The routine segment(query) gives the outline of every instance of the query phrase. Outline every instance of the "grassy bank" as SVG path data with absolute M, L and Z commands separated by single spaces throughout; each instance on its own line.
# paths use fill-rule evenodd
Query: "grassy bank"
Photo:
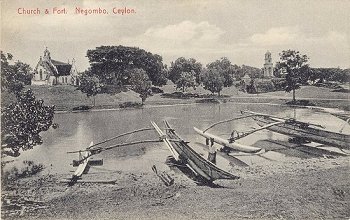
M 75 107 L 84 105 L 88 106 L 92 106 L 94 97 L 88 97 L 82 92 L 71 86 L 57 86 L 53 87 L 45 86 L 30 86 L 36 96 L 44 100 L 47 105 L 56 105 L 56 110 L 61 111 L 71 110 Z M 346 110 L 349 110 L 349 93 L 341 92 L 333 92 L 332 89 L 310 86 L 305 86 L 296 91 L 296 99 L 308 100 L 316 106 L 338 108 Z M 219 101 L 226 102 L 251 103 L 263 103 L 284 104 L 292 99 L 292 94 L 281 91 L 257 94 L 249 94 L 238 91 L 235 87 L 223 88 L 222 97 L 216 97 Z M 120 104 L 127 102 L 142 102 L 138 94 L 132 91 L 128 91 L 112 95 L 106 94 L 98 94 L 95 98 L 95 109 L 108 109 L 119 108 Z M 197 102 L 204 98 L 174 98 L 164 97 L 160 94 L 155 94 L 152 96 L 148 97 L 145 103 L 146 105 L 160 105 L 183 104 L 188 104 Z M 212 94 L 201 87 L 194 89 L 188 89 L 185 93 L 197 94 L 203 96 Z M 166 85 L 161 88 L 165 93 L 170 94 L 176 91 L 174 85 L 170 84 L 171 85 Z

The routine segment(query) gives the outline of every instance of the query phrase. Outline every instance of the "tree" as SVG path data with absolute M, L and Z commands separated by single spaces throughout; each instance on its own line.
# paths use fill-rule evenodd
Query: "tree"
M 224 80 L 225 80 L 217 69 L 207 69 L 203 71 L 201 75 L 201 80 L 203 84 L 204 89 L 211 91 L 214 94 L 216 91 L 220 97 L 220 93 L 224 86 Z
M 144 50 L 135 47 L 115 46 L 102 46 L 95 49 L 87 51 L 87 56 L 89 60 L 91 67 L 91 73 L 99 79 L 101 83 L 108 85 L 123 85 L 130 84 L 130 76 L 128 70 L 136 68 L 144 70 L 153 84 L 159 86 L 165 85 L 167 80 L 166 77 L 166 71 L 165 67 L 162 62 L 162 57 L 156 54 L 153 54 Z
M 293 103 L 297 102 L 296 101 L 295 96 L 295 90 L 300 88 L 300 83 L 302 82 L 303 74 L 307 71 L 309 67 L 307 63 L 309 59 L 306 55 L 301 55 L 298 51 L 290 50 L 286 50 L 288 51 L 283 51 L 279 54 L 280 56 L 280 61 L 277 65 L 286 72 L 286 84 L 285 91 L 288 92 L 293 92 Z
M 257 78 L 263 78 L 263 71 L 259 68 L 249 66 L 245 65 L 242 65 L 242 71 L 244 75 L 243 76 L 246 74 L 248 74 L 250 78 L 254 79 Z
M 25 150 L 32 149 L 34 146 L 42 143 L 40 133 L 47 130 L 52 126 L 55 127 L 52 122 L 54 115 L 54 106 L 45 106 L 43 100 L 36 100 L 36 99 L 31 90 L 24 91 L 24 86 L 27 82 L 30 69 L 29 65 L 23 63 L 18 61 L 13 65 L 9 64 L 9 60 L 12 59 L 12 55 L 1 52 L 1 81 L 2 85 L 1 90 L 6 93 L 13 94 L 14 100 L 9 101 L 7 104 L 2 106 L 1 111 L 1 149 L 2 157 L 9 156 L 16 157 L 20 155 L 20 151 Z
M 187 59 L 183 57 L 178 58 L 174 61 L 176 62 L 172 62 L 171 65 L 168 78 L 174 83 L 177 84 L 178 80 L 181 78 L 183 73 L 189 73 L 195 77 L 195 81 L 198 85 L 200 82 L 200 74 L 202 70 L 202 64 L 196 61 L 195 59 L 191 58 Z
M 88 96 L 86 97 L 93 97 L 93 106 L 95 106 L 95 98 L 97 94 L 101 91 L 101 85 L 98 78 L 94 76 L 90 76 L 90 75 L 89 71 L 86 71 L 81 75 L 80 80 L 80 84 L 78 88 L 80 90 Z
M 148 96 L 151 95 L 151 88 L 152 84 L 148 77 L 148 76 L 144 70 L 140 69 L 133 69 L 129 71 L 131 77 L 130 80 L 132 86 L 132 90 L 140 94 L 140 98 L 142 99 L 142 105 L 143 105 Z
M 209 69 L 215 69 L 219 72 L 221 76 L 224 80 L 224 87 L 229 87 L 233 85 L 233 82 L 234 74 L 236 70 L 235 68 L 228 59 L 229 58 L 223 57 L 220 59 L 208 64 L 207 67 Z
M 234 77 L 236 81 L 240 81 L 244 76 L 246 74 L 242 71 L 244 70 L 239 66 L 235 64 L 233 66 L 232 64 L 233 72 L 233 77 Z
M 184 91 L 185 93 L 185 89 L 191 87 L 194 89 L 196 88 L 196 79 L 194 71 L 190 71 L 192 72 L 182 72 L 179 79 L 176 82 L 176 88 L 181 88 L 183 93 Z
M 1 135 L 2 155 L 4 155 L 16 157 L 20 155 L 19 150 L 25 150 L 32 149 L 35 145 L 42 144 L 42 140 L 40 134 L 43 131 L 47 131 L 51 127 L 54 114 L 54 106 L 45 106 L 42 100 L 36 100 L 31 89 L 23 92 L 19 92 L 17 95 L 17 101 L 2 109 L 1 116 L 1 124 L 2 130 Z
M 11 58 L 14 57 L 10 54 L 5 54 L 1 52 L 1 91 L 6 91 L 14 93 L 19 92 L 23 89 L 25 85 L 30 85 L 31 77 L 30 73 L 32 70 L 29 65 L 19 61 L 15 62 L 15 64 L 10 66 L 9 61 L 13 59 Z
M 349 81 L 349 73 L 346 73 L 350 71 L 346 69 L 343 70 L 339 68 L 310 68 L 309 80 L 316 82 L 316 81 L 322 83 L 326 81 L 334 81 L 343 83 Z

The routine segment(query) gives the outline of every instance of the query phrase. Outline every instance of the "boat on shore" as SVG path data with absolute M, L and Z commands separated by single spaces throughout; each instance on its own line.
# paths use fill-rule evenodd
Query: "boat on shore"
M 282 123 L 276 124 L 267 128 L 268 130 L 293 137 L 323 144 L 349 150 L 350 148 L 350 135 L 345 134 L 341 133 L 328 131 L 323 129 L 317 128 L 313 125 L 308 123 L 302 122 L 292 119 L 287 119 Z M 264 126 L 268 124 L 274 123 L 282 120 L 282 119 L 271 116 L 260 114 L 256 114 L 251 117 L 258 123 L 259 126 Z
M 166 129 L 165 128 L 165 133 L 161 130 L 155 122 L 151 122 L 153 126 L 159 135 L 164 144 L 168 147 L 176 161 L 187 166 L 195 175 L 199 176 L 203 179 L 208 182 L 212 182 L 218 179 L 238 179 L 239 177 L 232 174 L 219 168 L 214 164 L 202 157 L 189 146 L 188 143 L 181 138 L 170 125 L 167 121 L 164 121 Z
M 87 172 L 88 168 L 89 161 L 91 157 L 91 151 L 87 150 L 83 152 L 79 152 L 79 164 L 76 170 L 72 176 L 70 180 L 70 183 L 71 185 L 77 182 L 77 180 L 79 180 L 83 174 Z M 93 142 L 91 142 L 89 146 L 89 147 L 93 146 Z

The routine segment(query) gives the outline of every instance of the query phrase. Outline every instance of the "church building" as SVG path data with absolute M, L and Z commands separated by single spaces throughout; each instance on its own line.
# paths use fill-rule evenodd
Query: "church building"
M 264 78 L 272 78 L 273 76 L 273 65 L 272 61 L 271 54 L 268 50 L 265 54 L 265 61 L 263 69 L 263 74 Z
M 73 58 L 72 63 L 67 62 L 67 63 L 62 62 L 51 59 L 50 53 L 47 47 L 44 52 L 44 56 L 42 58 L 40 55 L 40 59 L 34 70 L 34 74 L 32 80 L 32 85 L 75 85 L 75 86 L 79 85 L 79 80 L 78 73 L 75 66 L 75 61 Z

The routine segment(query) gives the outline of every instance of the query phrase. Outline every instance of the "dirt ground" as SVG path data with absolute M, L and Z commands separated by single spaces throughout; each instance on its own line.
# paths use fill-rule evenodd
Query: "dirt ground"
M 239 180 L 218 180 L 215 187 L 200 186 L 176 169 L 167 172 L 175 179 L 175 183 L 167 188 L 153 172 L 141 173 L 131 173 L 122 171 L 101 173 L 93 178 L 100 179 L 116 180 L 114 184 L 89 183 L 78 183 L 70 187 L 65 183 L 60 182 L 64 176 L 60 175 L 43 175 L 22 179 L 15 185 L 11 186 L 10 190 L 2 192 L 2 219 L 9 219 L 350 219 L 350 194 L 349 157 L 341 157 L 327 158 L 322 157 L 294 160 L 281 163 L 261 164 L 245 167 L 233 166 L 230 172 L 240 176 Z M 19 206 L 10 206 L 11 202 L 15 197 L 25 205 Z

